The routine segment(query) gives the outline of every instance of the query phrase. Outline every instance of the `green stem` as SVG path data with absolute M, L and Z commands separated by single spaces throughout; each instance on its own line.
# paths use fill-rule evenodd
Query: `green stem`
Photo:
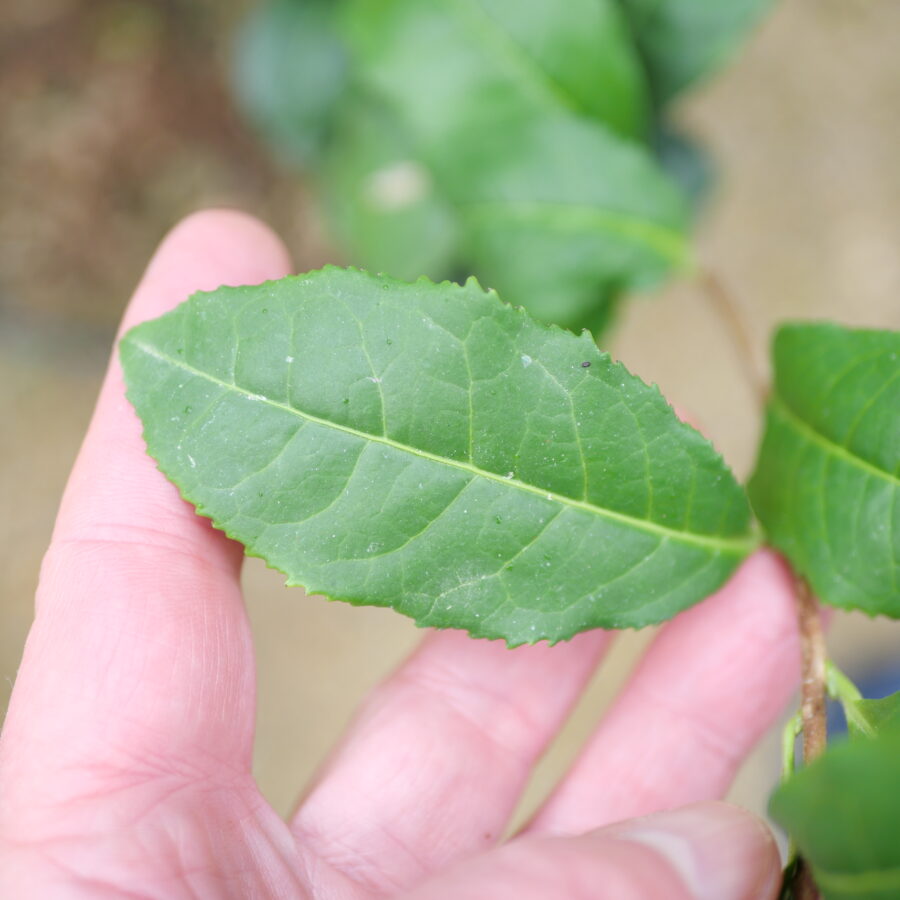
M 869 722 L 859 714 L 857 702 L 862 699 L 862 694 L 856 686 L 831 660 L 826 660 L 826 686 L 829 697 L 841 703 L 848 725 L 852 724 L 859 731 L 869 737 L 874 737 L 874 732 Z
M 781 745 L 782 749 L 782 783 L 786 782 L 793 776 L 796 766 L 796 741 L 802 730 L 803 720 L 799 710 L 788 720 L 783 729 Z M 795 863 L 797 856 L 797 848 L 793 836 L 789 835 L 787 859 L 787 869 Z
M 708 269 L 701 269 L 699 276 L 700 284 L 720 321 L 729 334 L 737 360 L 747 385 L 752 391 L 761 409 L 765 408 L 770 391 L 768 382 L 757 361 L 754 342 L 745 315 L 737 301 L 718 276 Z
M 796 740 L 802 731 L 802 718 L 799 710 L 785 724 L 782 734 L 782 782 L 786 782 L 795 773 Z

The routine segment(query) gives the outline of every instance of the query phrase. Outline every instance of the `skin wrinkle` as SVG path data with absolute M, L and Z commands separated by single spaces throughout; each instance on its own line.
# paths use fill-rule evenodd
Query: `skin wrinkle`
M 323 863 L 351 880 L 369 896 L 382 897 L 390 896 L 402 889 L 411 872 L 415 873 L 416 881 L 424 878 L 431 869 L 413 848 L 386 825 L 371 822 L 373 833 L 404 860 L 403 878 L 392 878 L 382 866 L 384 847 L 380 842 L 373 842 L 373 847 L 378 846 L 380 851 L 369 850 L 356 842 L 342 839 L 339 835 L 326 835 L 295 827 L 295 837 L 298 843 L 306 844 Z
M 440 657 L 435 658 L 435 642 L 456 643 L 450 635 L 441 635 L 425 646 L 408 665 L 377 691 L 354 726 L 357 742 L 368 748 L 367 757 L 379 753 L 378 736 L 393 727 L 393 731 L 419 721 L 428 732 L 426 721 L 434 721 L 435 715 L 418 715 L 417 710 L 437 711 L 443 734 L 427 749 L 417 742 L 415 765 L 428 767 L 432 747 L 437 748 L 438 759 L 445 761 L 445 746 L 460 746 L 466 756 L 458 762 L 441 763 L 443 781 L 462 773 L 459 764 L 469 769 L 469 760 L 478 760 L 478 771 L 467 775 L 468 787 L 458 783 L 456 790 L 498 797 L 498 806 L 490 820 L 471 825 L 475 832 L 489 832 L 491 844 L 502 831 L 510 809 L 500 796 L 519 789 L 554 724 L 550 721 L 540 722 L 526 714 L 514 730 L 522 732 L 516 737 L 498 741 L 499 736 L 491 730 L 499 714 L 505 717 L 511 704 L 518 710 L 517 694 L 484 692 L 483 686 L 491 683 L 490 677 L 473 682 L 467 676 L 468 669 L 463 658 L 452 668 L 446 668 Z M 421 825 L 431 836 L 428 848 L 431 866 L 460 852 L 458 828 L 453 823 L 454 796 L 445 794 L 441 786 L 435 793 L 429 784 L 426 793 L 435 795 L 426 803 L 439 815 L 423 821 Z M 380 769 L 375 784 L 380 792 L 408 794 L 413 787 L 403 757 L 386 773 Z M 322 781 L 341 779 L 344 771 L 353 778 L 352 790 L 354 795 L 370 793 L 369 783 L 352 776 L 357 764 L 353 758 L 342 755 L 323 775 Z M 575 684 L 588 675 L 606 637 L 602 634 L 603 641 L 580 639 L 581 665 L 565 677 Z M 365 856 L 384 834 L 384 822 L 378 822 L 369 829 L 365 818 L 358 826 L 360 833 L 352 850 Z M 341 800 L 327 793 L 323 799 L 318 799 L 314 790 L 311 805 L 295 820 L 302 841 L 309 815 L 322 821 L 317 812 L 323 802 L 340 804 Z M 554 692 L 556 719 L 564 714 L 573 696 L 562 681 L 559 692 Z M 383 882 L 384 866 L 374 872 L 359 873 L 357 860 L 354 872 L 369 880 L 377 878 L 376 884 L 396 884 L 396 877 Z M 417 675 L 428 670 L 433 666 L 443 673 L 435 688 Z M 529 682 L 516 680 L 514 669 L 502 677 L 519 685 L 518 694 L 523 696 Z M 483 778 L 488 772 L 505 772 L 501 784 L 484 783 Z M 533 701 L 551 711 L 550 699 L 528 693 Z M 515 740 L 530 745 L 528 752 L 516 751 Z M 394 829 L 387 839 L 407 845 Z M 536 660 L 560 652 L 544 650 L 540 655 L 528 654 Z M 447 686 L 463 678 L 462 688 L 448 692 Z M 466 643 L 467 649 L 495 649 L 487 645 Z M 519 764 L 511 769 L 502 759 L 510 759 L 510 752 Z M 384 817 L 384 805 L 375 803 L 376 815 Z M 422 700 L 410 699 L 409 691 L 422 694 Z M 473 704 L 472 698 L 481 695 L 489 700 Z M 381 858 L 389 851 L 386 846 L 381 852 L 373 850 Z M 415 871 L 419 871 L 422 862 L 416 857 Z M 399 819 L 398 826 L 408 827 L 406 821 Z M 396 779 L 398 787 L 391 787 L 390 779 Z M 440 705 L 435 707 L 434 698 L 441 697 Z M 473 713 L 466 714 L 466 706 L 472 707 Z M 493 748 L 485 754 L 484 745 Z M 530 674 L 527 669 L 523 673 L 527 680 Z M 329 862 L 336 863 L 336 859 L 330 855 Z M 339 832 L 334 833 L 345 844 Z M 475 849 L 483 849 L 483 841 Z M 515 659 L 524 660 L 520 653 Z
M 673 722 L 686 721 L 689 725 L 690 740 L 708 754 L 710 761 L 720 763 L 720 767 L 730 772 L 741 758 L 743 748 L 734 747 L 731 740 L 730 728 L 722 729 L 715 716 L 710 716 L 706 708 L 692 708 L 690 704 L 679 703 L 677 698 L 670 698 L 653 688 L 645 681 L 634 687 L 636 703 L 644 704 L 649 707 L 651 717 L 654 712 L 670 718 Z
M 462 877 L 451 878 L 448 887 L 426 884 L 406 895 L 403 900 L 479 900 L 488 896 L 495 900 L 542 900 L 549 897 L 571 900 L 598 900 L 598 884 L 603 886 L 603 897 L 618 900 L 640 900 L 665 896 L 665 900 L 691 900 L 677 873 L 669 862 L 653 851 L 635 843 L 618 843 L 613 850 L 603 844 L 610 839 L 600 833 L 572 838 L 547 837 L 515 839 L 494 854 L 495 860 L 483 893 L 462 893 L 458 888 L 466 883 Z M 459 864 L 458 869 L 478 871 L 483 865 L 483 857 Z M 609 858 L 615 854 L 625 864 L 618 868 Z
M 162 549 L 141 541 L 117 540 L 112 538 L 80 537 L 70 537 L 62 540 L 55 545 L 54 554 L 59 554 L 67 550 L 72 550 L 76 552 L 83 550 L 86 555 L 94 555 L 102 557 L 106 551 L 130 547 L 153 550 Z M 201 570 L 207 570 L 218 569 L 221 574 L 230 575 L 234 568 L 229 565 L 218 564 L 212 561 L 199 557 L 196 551 L 183 547 L 165 548 L 165 552 L 170 556 L 186 558 L 192 565 Z M 199 582 L 203 581 L 202 577 L 197 577 Z M 64 564 L 59 568 L 67 568 Z
M 220 871 L 215 843 L 223 832 L 222 827 L 205 828 L 209 842 L 202 862 L 195 862 L 183 856 L 184 846 L 177 833 L 155 827 L 175 802 L 189 812 L 189 818 L 207 819 L 205 812 L 214 813 L 218 807 L 227 808 L 233 798 L 242 797 L 241 803 L 247 811 L 233 820 L 228 828 L 238 839 L 246 829 L 241 823 L 253 824 L 265 807 L 250 777 L 242 775 L 243 784 L 231 786 L 214 783 L 211 778 L 201 781 L 180 778 L 152 796 L 124 818 L 119 816 L 98 831 L 92 832 L 84 826 L 93 820 L 93 812 L 101 795 L 91 798 L 83 815 L 75 815 L 70 835 L 63 834 L 33 846 L 60 866 L 67 866 L 74 878 L 83 884 L 82 848 L 110 839 L 117 845 L 124 843 L 123 851 L 135 841 L 143 847 L 139 855 L 168 860 L 170 870 L 165 880 L 176 885 L 185 881 L 189 889 L 194 876 L 199 874 L 223 883 L 226 887 L 234 883 L 245 883 L 251 860 L 241 863 L 234 872 Z M 210 897 L 205 890 L 173 893 L 171 885 L 163 885 L 147 896 L 155 898 L 188 897 Z M 235 891 L 228 890 L 226 896 L 242 898 L 248 895 L 238 886 Z M 124 801 L 136 790 L 133 784 L 122 789 Z M 88 883 L 99 881 L 101 875 L 88 878 Z M 254 858 L 252 843 L 244 846 Z M 67 864 L 62 857 L 80 861 Z M 148 842 L 143 839 L 143 834 L 154 838 Z M 293 891 L 290 896 L 297 897 L 298 893 Z M 285 868 L 290 868 L 285 857 Z M 255 892 L 251 896 L 262 896 Z
M 427 706 L 436 701 L 459 722 L 463 724 L 474 733 L 476 744 L 487 744 L 514 760 L 524 771 L 533 761 L 533 754 L 523 754 L 520 744 L 532 744 L 531 736 L 541 734 L 544 729 L 527 713 L 523 705 L 507 697 L 506 703 L 498 702 L 495 709 L 497 716 L 481 721 L 483 713 L 475 714 L 467 710 L 472 704 L 467 701 L 467 695 L 486 695 L 489 691 L 482 691 L 479 685 L 464 684 L 451 673 L 449 677 L 434 674 L 420 668 L 401 675 L 414 692 L 420 692 L 422 705 Z

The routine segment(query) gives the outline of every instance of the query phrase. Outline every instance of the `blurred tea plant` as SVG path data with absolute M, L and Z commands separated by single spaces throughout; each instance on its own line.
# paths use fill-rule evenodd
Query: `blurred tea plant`
M 671 272 L 690 265 L 690 208 L 699 202 L 710 178 L 710 164 L 701 149 L 674 129 L 668 118 L 671 104 L 683 90 L 724 63 L 772 0 L 569 0 L 429 0 L 267 0 L 252 13 L 239 37 L 234 66 L 236 93 L 247 116 L 285 162 L 311 173 L 333 234 L 351 263 L 401 278 L 474 276 L 543 321 L 600 334 L 625 291 L 651 286 Z

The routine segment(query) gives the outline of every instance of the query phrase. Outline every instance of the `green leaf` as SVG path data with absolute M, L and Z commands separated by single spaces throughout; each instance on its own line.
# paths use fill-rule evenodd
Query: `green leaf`
M 233 83 L 238 102 L 259 132 L 287 160 L 305 165 L 319 156 L 333 120 L 334 110 L 346 81 L 346 61 L 343 43 L 335 29 L 334 3 L 330 0 L 268 0 L 252 12 L 239 32 L 234 55 Z
M 508 0 L 443 0 L 425 4 L 411 0 L 356 0 L 343 19 L 355 62 L 355 81 L 389 107 L 408 143 L 405 153 L 458 215 L 461 265 L 542 320 L 576 330 L 604 325 L 621 291 L 647 287 L 686 262 L 688 213 L 682 196 L 655 163 L 647 146 L 624 137 L 645 136 L 645 102 L 638 68 L 614 3 L 583 0 L 563 6 L 549 0 L 523 6 Z M 365 256 L 370 267 L 389 270 L 397 255 L 378 252 Z M 640 110 L 641 124 L 623 124 L 624 112 Z M 369 231 L 379 231 L 374 217 Z
M 643 52 L 657 101 L 661 105 L 669 101 L 689 84 L 721 65 L 732 55 L 744 34 L 755 25 L 771 4 L 773 0 L 618 0 L 630 21 L 634 38 Z
M 716 174 L 716 166 L 704 147 L 692 138 L 673 128 L 663 121 L 659 124 L 653 139 L 653 145 L 662 168 L 679 187 L 690 202 L 692 212 L 695 217 L 703 207 L 714 183 Z
M 492 140 L 464 146 L 454 158 L 454 172 L 443 179 L 455 196 L 464 224 L 466 247 L 479 278 L 542 320 L 574 330 L 594 327 L 621 290 L 647 288 L 660 280 L 674 268 L 685 268 L 689 257 L 686 243 L 687 213 L 683 199 L 644 150 L 620 140 L 595 123 L 571 115 L 537 117 L 518 123 Z
M 784 326 L 777 334 L 774 345 L 775 386 L 767 411 L 767 424 L 750 490 L 751 500 L 771 542 L 789 558 L 795 569 L 809 580 L 817 596 L 827 604 L 896 617 L 900 616 L 898 565 L 900 558 L 900 503 L 896 502 L 900 478 L 900 332 L 852 330 L 826 323 Z
M 770 813 L 793 837 L 802 855 L 812 866 L 815 878 L 825 900 L 895 900 L 900 894 L 900 815 L 900 730 L 890 728 L 871 740 L 837 743 L 811 765 L 801 770 L 775 792 L 770 803 Z
M 510 644 L 563 639 L 593 627 L 638 627 L 666 619 L 717 589 L 754 545 L 746 497 L 708 441 L 677 419 L 660 394 L 599 351 L 589 338 L 540 325 L 475 284 L 406 284 L 356 271 L 329 269 L 256 287 L 228 288 L 195 296 L 171 313 L 129 331 L 121 346 L 129 397 L 143 420 L 148 449 L 199 512 L 309 591 L 354 603 L 393 607 L 425 626 L 466 628 L 472 635 L 506 639 Z
M 458 254 L 459 230 L 458 213 L 441 194 L 431 171 L 419 161 L 394 117 L 374 101 L 365 104 L 358 101 L 346 104 L 336 129 L 334 141 L 322 171 L 326 206 L 333 229 L 354 261 L 365 268 L 387 272 L 402 279 L 412 279 L 424 274 L 439 277 L 450 272 Z
M 466 139 L 465 128 L 489 128 L 511 116 L 567 112 L 592 117 L 624 137 L 640 138 L 646 131 L 649 108 L 644 73 L 615 0 L 569 0 L 564 7 L 554 0 L 531 0 L 526 4 L 511 0 L 352 0 L 342 18 L 361 82 L 395 103 L 426 152 L 453 152 L 452 142 Z
M 900 691 L 884 698 L 876 699 L 861 699 L 852 702 L 852 715 L 847 715 L 848 728 L 851 734 L 857 737 L 871 737 L 887 727 L 900 727 Z

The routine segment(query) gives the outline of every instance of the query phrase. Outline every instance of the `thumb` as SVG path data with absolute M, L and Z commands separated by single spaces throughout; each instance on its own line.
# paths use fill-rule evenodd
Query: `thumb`
M 406 896 L 407 900 L 464 900 L 487 897 L 498 900 L 653 900 L 773 900 L 780 885 L 781 865 L 774 839 L 763 823 L 746 811 L 723 803 L 705 803 L 634 819 L 576 837 L 530 837 L 514 840 L 495 851 L 469 860 L 423 884 Z
M 650 851 L 662 868 L 668 868 L 670 877 L 676 876 L 686 898 L 693 900 L 765 900 L 776 895 L 780 887 L 782 870 L 781 861 L 773 835 L 760 819 L 741 808 L 720 802 L 709 802 L 628 820 L 594 832 L 590 837 L 603 843 L 613 855 L 617 842 L 631 843 Z

